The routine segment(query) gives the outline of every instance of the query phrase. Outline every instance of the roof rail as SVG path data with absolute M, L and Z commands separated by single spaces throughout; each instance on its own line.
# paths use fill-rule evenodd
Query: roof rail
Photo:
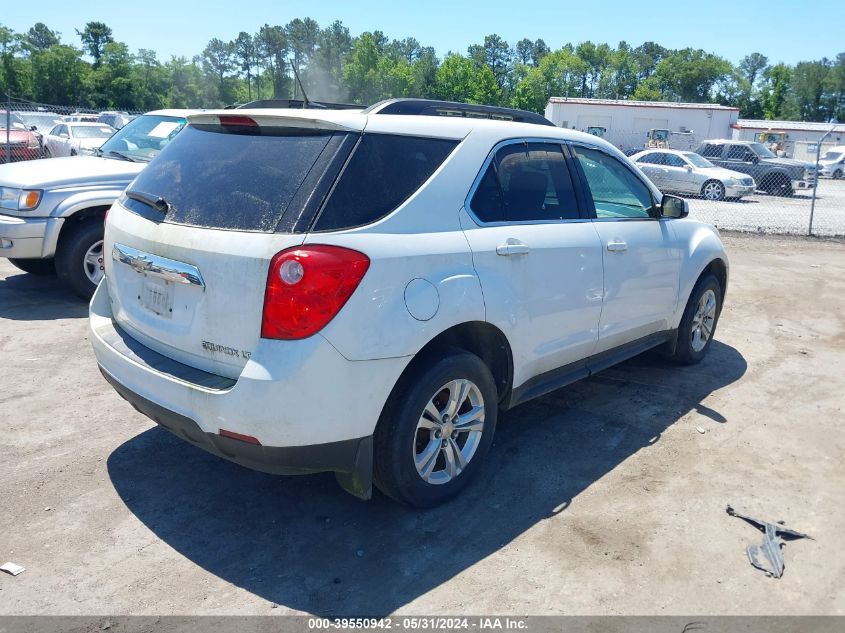
M 480 105 L 446 101 L 409 98 L 398 98 L 382 101 L 372 105 L 362 112 L 366 114 L 412 115 L 458 117 L 488 119 L 520 122 L 551 126 L 555 125 L 543 116 L 532 112 L 516 109 L 485 105 Z
M 304 109 L 353 109 L 360 110 L 366 106 L 352 104 L 306 101 L 299 99 L 261 99 L 242 104 L 227 106 L 226 109 L 258 109 L 281 108 Z

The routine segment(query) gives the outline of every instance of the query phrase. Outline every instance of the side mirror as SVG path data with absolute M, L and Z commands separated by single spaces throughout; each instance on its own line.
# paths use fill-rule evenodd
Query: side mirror
M 758 164 L 759 162 L 759 158 L 755 155 L 751 157 L 751 163 L 754 164 Z
M 30 131 L 35 131 L 37 130 L 37 126 L 33 125 L 29 127 Z
M 692 172 L 693 170 L 692 166 L 688 165 L 686 167 L 686 171 L 688 172 Z
M 689 210 L 687 201 L 679 197 L 668 195 L 663 195 L 660 207 L 660 216 L 663 218 L 680 219 L 688 216 Z

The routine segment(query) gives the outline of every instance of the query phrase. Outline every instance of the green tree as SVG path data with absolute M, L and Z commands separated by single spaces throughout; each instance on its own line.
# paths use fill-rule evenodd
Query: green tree
M 454 53 L 447 56 L 437 71 L 435 93 L 438 98 L 462 102 L 484 104 L 498 104 L 501 99 L 501 93 L 495 77 L 490 67 L 485 64 L 481 66 L 469 58 Z
M 174 57 L 164 66 L 165 77 L 168 77 L 167 88 L 164 106 L 172 108 L 197 108 L 208 104 L 204 88 L 205 80 L 200 66 L 194 61 L 189 63 L 185 57 Z
M 321 30 L 318 35 L 318 46 L 307 72 L 309 88 L 315 94 L 311 98 L 327 100 L 341 100 L 343 96 L 343 68 L 349 57 L 353 48 L 352 38 L 348 29 L 339 21 L 335 21 L 329 26 Z
M 819 61 L 798 63 L 793 70 L 791 83 L 793 107 L 801 121 L 808 121 L 827 122 L 832 118 L 835 107 L 830 90 L 831 86 L 830 75 L 831 65 L 828 59 L 824 58 Z
M 233 52 L 235 63 L 240 70 L 246 74 L 248 100 L 252 101 L 252 73 L 255 56 L 255 45 L 252 37 L 248 32 L 241 31 L 236 38 L 230 45 Z
M 50 29 L 42 22 L 38 22 L 29 29 L 23 37 L 23 47 L 31 54 L 43 51 L 51 47 L 60 43 L 60 34 Z
M 81 51 L 73 47 L 59 44 L 31 56 L 33 89 L 33 96 L 36 101 L 59 105 L 81 105 L 87 96 L 88 77 L 90 73 L 90 66 L 81 59 Z
M 207 45 L 202 54 L 202 64 L 206 73 L 216 78 L 217 88 L 216 105 L 231 104 L 234 100 L 234 94 L 231 84 L 228 80 L 228 75 L 235 70 L 234 53 L 232 44 L 223 41 L 215 37 Z
M 770 67 L 763 72 L 763 87 L 761 91 L 761 102 L 764 119 L 773 120 L 785 118 L 792 77 L 792 70 L 785 64 L 781 63 Z
M 256 49 L 263 58 L 271 73 L 273 86 L 273 96 L 278 99 L 290 95 L 290 83 L 286 58 L 289 51 L 289 45 L 287 33 L 284 27 L 265 24 L 260 29 L 256 39 Z
M 76 31 L 80 37 L 84 48 L 94 60 L 94 67 L 98 67 L 106 47 L 108 43 L 113 42 L 112 30 L 104 23 L 95 21 L 87 23 L 82 31 Z
M 655 70 L 655 76 L 659 83 L 664 99 L 691 102 L 706 102 L 713 98 L 712 92 L 717 83 L 726 79 L 733 69 L 730 63 L 722 58 L 699 49 L 686 48 L 670 54 L 660 61 Z

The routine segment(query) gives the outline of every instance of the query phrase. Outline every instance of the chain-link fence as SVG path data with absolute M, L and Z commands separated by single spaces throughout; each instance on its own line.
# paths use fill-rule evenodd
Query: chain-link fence
M 583 130 L 601 137 L 623 150 L 662 191 L 683 195 L 688 201 L 691 216 L 724 229 L 768 233 L 845 236 L 845 149 L 836 139 L 843 136 L 845 125 L 831 126 L 837 134 L 814 140 L 778 144 L 775 138 L 766 143 L 748 140 L 703 139 L 694 134 L 655 129 L 644 133 L 596 127 Z M 112 133 L 140 113 L 99 110 L 81 107 L 58 106 L 13 99 L 0 104 L 0 162 L 90 153 Z M 814 170 L 817 156 L 819 160 L 818 178 Z M 75 138 L 78 133 L 89 138 Z
M 836 236 L 845 235 L 845 148 L 829 138 L 842 136 L 845 126 L 832 126 L 837 133 L 824 138 L 821 132 L 815 140 L 785 144 L 744 140 L 700 138 L 693 133 L 679 133 L 656 129 L 645 132 L 620 131 L 597 127 L 583 130 L 605 139 L 627 154 L 661 191 L 680 195 L 688 200 L 691 216 L 724 229 L 770 233 Z M 818 175 L 815 170 L 817 156 L 819 160 Z
M 111 135 L 140 113 L 136 111 L 105 110 L 71 106 L 59 106 L 6 97 L 6 101 L 0 101 L 0 163 L 12 162 L 59 156 L 71 156 L 91 153 Z

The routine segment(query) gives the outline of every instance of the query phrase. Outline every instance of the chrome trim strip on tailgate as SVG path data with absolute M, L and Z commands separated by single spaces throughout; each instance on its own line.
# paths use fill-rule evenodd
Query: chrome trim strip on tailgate
M 112 254 L 112 259 L 127 265 L 137 272 L 155 276 L 176 283 L 195 285 L 205 290 L 205 283 L 198 268 L 192 265 L 140 251 L 131 247 L 116 243 L 113 247 Z

